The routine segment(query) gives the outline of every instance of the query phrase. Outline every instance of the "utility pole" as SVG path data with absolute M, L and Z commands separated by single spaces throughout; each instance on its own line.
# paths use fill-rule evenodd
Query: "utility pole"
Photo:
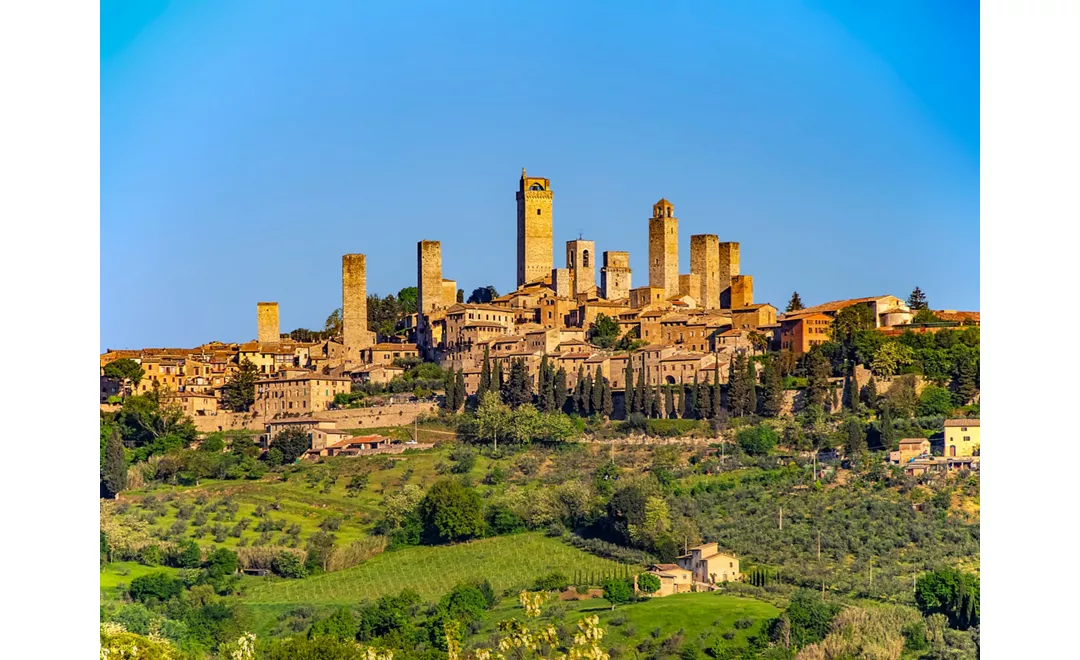
M 815 448 L 814 455 L 813 479 L 816 483 L 818 477 L 817 464 L 817 458 L 818 450 Z
M 818 531 L 817 540 L 817 558 L 820 563 L 821 555 L 821 536 L 820 531 Z
M 872 591 L 873 579 L 873 573 L 872 558 L 871 558 L 869 567 L 870 577 L 870 587 Z
M 782 532 L 783 515 L 782 508 L 782 505 L 779 510 L 779 528 Z

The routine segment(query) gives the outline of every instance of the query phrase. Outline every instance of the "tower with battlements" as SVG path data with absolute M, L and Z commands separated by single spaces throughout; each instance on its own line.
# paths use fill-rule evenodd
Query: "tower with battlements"
M 517 262 L 517 286 L 521 287 L 525 283 L 550 276 L 553 268 L 553 235 L 552 212 L 553 194 L 548 178 L 528 177 L 523 167 L 518 190 L 516 194 L 517 206 L 517 235 L 518 239 Z
M 678 245 L 678 221 L 673 212 L 673 205 L 665 199 L 661 199 L 653 206 L 653 217 L 649 219 L 649 286 L 665 290 L 665 297 L 676 296 L 679 290 Z

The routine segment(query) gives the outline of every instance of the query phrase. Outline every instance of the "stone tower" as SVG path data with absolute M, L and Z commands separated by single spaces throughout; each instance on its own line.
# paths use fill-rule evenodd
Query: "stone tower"
M 418 275 L 417 284 L 418 290 L 417 299 L 418 325 L 423 326 L 425 322 L 423 316 L 443 306 L 444 295 L 441 262 L 441 242 L 424 240 L 419 242 L 417 252 Z
M 732 278 L 740 274 L 740 250 L 738 242 L 724 242 L 719 244 L 719 268 L 721 308 L 732 309 L 730 288 Z
M 261 343 L 276 343 L 280 342 L 279 320 L 279 311 L 277 302 L 257 302 L 258 340 Z
M 631 270 L 629 266 L 629 253 L 624 251 L 605 251 L 603 255 L 603 266 L 601 270 L 601 296 L 608 300 L 614 300 L 628 298 L 631 287 Z
M 596 254 L 594 241 L 578 239 L 566 242 L 566 268 L 570 271 L 572 283 L 573 294 L 592 294 L 596 292 L 595 265 Z
M 368 330 L 368 319 L 366 295 L 366 257 L 362 254 L 347 254 L 342 256 L 342 306 L 343 338 L 346 360 L 352 362 L 360 362 L 360 351 L 374 344 L 374 334 Z
M 690 246 L 691 273 L 699 275 L 701 280 L 700 285 L 701 298 L 698 302 L 704 309 L 717 309 L 720 305 L 721 282 L 720 271 L 720 254 L 718 237 L 714 235 L 691 235 Z
M 653 206 L 653 216 L 649 221 L 649 287 L 664 289 L 666 298 L 677 295 L 679 290 L 678 245 L 678 219 L 674 216 L 672 204 L 665 199 L 661 199 Z
M 690 296 L 699 307 L 702 303 L 702 279 L 700 275 L 696 273 L 679 274 L 679 296 Z
M 730 297 L 731 309 L 737 309 L 749 306 L 753 304 L 753 278 L 749 275 L 738 275 L 731 278 Z
M 518 238 L 517 263 L 517 286 L 521 286 L 527 282 L 550 276 L 553 266 L 553 244 L 552 211 L 553 195 L 548 178 L 528 177 L 523 167 L 518 190 L 516 194 L 517 206 L 517 234 Z

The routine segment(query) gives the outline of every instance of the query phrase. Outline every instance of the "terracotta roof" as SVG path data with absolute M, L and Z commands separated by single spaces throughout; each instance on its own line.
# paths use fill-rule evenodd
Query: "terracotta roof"
M 899 445 L 920 445 L 925 442 L 930 442 L 925 438 L 909 438 L 905 439 L 901 439 L 899 442 Z
M 653 568 L 660 570 L 670 570 L 679 569 L 680 567 L 676 564 L 664 563 L 666 564 L 654 564 Z
M 877 296 L 833 301 L 810 307 L 804 308 L 800 313 L 826 312 L 836 312 L 847 307 L 861 303 L 872 302 L 888 297 L 886 294 L 881 296 Z
M 593 354 L 589 353 L 579 352 L 572 353 L 563 353 L 556 356 L 561 359 L 585 359 L 589 358 Z
M 953 321 L 957 322 L 970 321 L 980 322 L 980 312 L 966 312 L 950 310 L 942 310 L 940 311 L 933 311 L 934 315 L 946 321 Z
M 691 352 L 689 353 L 681 353 L 672 355 L 661 359 L 661 362 L 688 361 L 698 361 L 708 356 L 703 353 Z
M 371 347 L 372 350 L 394 350 L 413 351 L 417 350 L 416 344 L 412 343 L 393 343 L 386 342 L 382 343 L 378 343 Z
M 970 419 L 946 419 L 944 422 L 944 427 L 980 427 L 980 419 L 976 418 Z
M 755 311 L 761 308 L 766 307 L 772 307 L 772 305 L 767 303 L 758 303 L 738 308 L 731 310 L 733 313 Z

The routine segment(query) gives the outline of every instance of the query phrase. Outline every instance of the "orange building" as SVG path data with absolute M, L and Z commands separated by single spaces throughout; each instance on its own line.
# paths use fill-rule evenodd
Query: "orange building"
M 819 345 L 829 341 L 832 318 L 824 313 L 810 313 L 806 314 L 792 313 L 778 319 L 780 327 L 779 336 L 780 350 L 790 350 L 797 356 L 807 353 L 812 346 Z

